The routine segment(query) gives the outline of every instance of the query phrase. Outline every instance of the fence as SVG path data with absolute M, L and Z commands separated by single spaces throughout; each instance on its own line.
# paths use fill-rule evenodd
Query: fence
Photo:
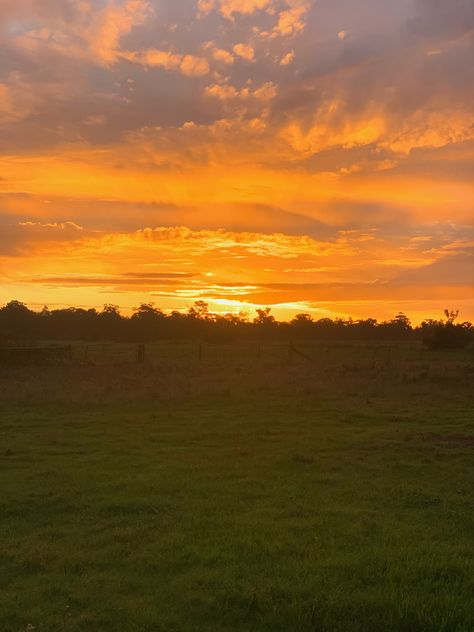
M 73 347 L 69 345 L 67 346 L 33 347 L 10 347 L 0 348 L 0 364 L 7 365 L 36 365 L 59 364 L 68 362 L 73 360 Z
M 400 359 L 413 360 L 422 360 L 425 354 L 420 343 L 395 343 L 391 344 L 369 343 L 365 344 L 337 343 L 274 342 L 209 343 L 186 341 L 188 342 L 161 342 L 144 344 L 122 343 L 83 343 L 29 347 L 12 347 L 0 348 L 0 365 L 12 366 L 16 365 L 93 364 L 106 364 L 198 362 L 221 362 L 241 361 L 253 363 L 278 362 L 290 365 L 303 364 L 308 366 L 335 362 L 340 363 L 363 360 L 368 362 L 387 363 Z

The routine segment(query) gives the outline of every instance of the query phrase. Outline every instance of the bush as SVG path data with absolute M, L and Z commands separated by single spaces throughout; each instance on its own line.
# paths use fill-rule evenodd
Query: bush
M 442 349 L 457 349 L 466 348 L 471 342 L 473 338 L 473 332 L 472 327 L 465 324 L 455 325 L 449 322 L 447 323 L 440 323 L 433 327 L 430 332 L 423 340 L 424 344 L 429 348 L 433 350 Z

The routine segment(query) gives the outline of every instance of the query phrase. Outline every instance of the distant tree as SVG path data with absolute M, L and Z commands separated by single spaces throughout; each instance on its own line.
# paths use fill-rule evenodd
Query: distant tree
M 400 340 L 408 338 L 412 331 L 411 323 L 407 316 L 403 313 L 399 312 L 396 317 L 388 321 L 381 323 L 379 332 L 381 337 L 387 339 Z
M 410 319 L 403 313 L 401 312 L 400 311 L 392 322 L 402 330 L 406 331 L 410 331 L 411 329 L 411 324 Z
M 142 303 L 133 313 L 130 320 L 130 324 L 134 340 L 146 341 L 149 340 L 156 340 L 162 336 L 164 329 L 163 325 L 165 321 L 165 314 L 159 309 L 154 306 L 154 303 Z
M 199 320 L 208 320 L 212 317 L 209 311 L 209 307 L 207 302 L 200 300 L 195 302 L 193 306 L 188 310 L 188 314 L 191 318 L 195 318 Z
M 304 325 L 302 326 L 310 325 L 314 322 L 313 319 L 310 314 L 306 313 L 298 313 L 289 323 L 298 326 Z
M 310 314 L 306 313 L 299 313 L 291 320 L 289 324 L 289 328 L 295 335 L 295 337 L 302 339 L 307 339 L 311 338 L 313 332 L 314 326 L 313 328 L 314 323 L 313 319 Z
M 249 339 L 290 340 L 295 339 L 320 340 L 378 340 L 382 339 L 411 340 L 415 336 L 421 338 L 429 348 L 459 348 L 467 346 L 474 338 L 474 329 L 470 322 L 456 323 L 459 311 L 445 310 L 442 320 L 425 319 L 419 327 L 413 328 L 407 316 L 400 312 L 393 319 L 380 323 L 370 318 L 360 320 L 324 318 L 314 321 L 309 313 L 299 313 L 289 322 L 278 322 L 272 314 L 270 307 L 258 309 L 255 317 L 251 320 L 248 313 L 212 314 L 206 301 L 198 301 L 186 312 L 174 311 L 166 314 L 152 303 L 143 303 L 136 308 L 131 317 L 122 316 L 116 305 L 106 304 L 101 311 L 73 307 L 49 310 L 46 306 L 39 312 L 32 311 L 22 302 L 14 300 L 0 308 L 0 332 L 1 344 L 19 343 L 27 344 L 37 340 L 102 340 L 127 341 L 134 340 L 142 342 L 159 339 L 198 339 L 218 342 Z
M 237 327 L 241 325 L 249 322 L 249 317 L 248 312 L 242 311 L 238 313 L 225 313 L 220 319 L 229 324 L 233 327 Z M 216 319 L 219 320 L 219 318 Z
M 276 320 L 274 316 L 270 314 L 271 308 L 267 307 L 263 309 L 256 309 L 257 317 L 254 318 L 253 322 L 258 325 L 262 326 L 263 325 L 271 325 L 275 324 Z
M 104 316 L 116 317 L 120 317 L 119 307 L 117 305 L 109 304 L 104 304 L 103 311 L 102 309 L 101 315 Z
M 152 323 L 161 322 L 165 317 L 164 313 L 160 309 L 155 307 L 153 303 L 143 303 L 136 309 L 134 311 L 131 318 L 132 321 L 138 321 L 142 323 Z
M 37 322 L 37 314 L 29 309 L 25 304 L 17 300 L 12 300 L 3 307 L 0 311 L 0 326 L 4 333 L 5 338 L 18 341 L 34 340 L 37 336 L 38 331 Z
M 454 321 L 458 318 L 459 312 L 459 310 L 453 311 L 455 310 L 450 310 L 446 309 L 445 308 L 444 313 L 446 317 L 446 324 L 450 325 L 454 324 Z
M 346 334 L 346 329 L 345 322 L 341 320 L 336 321 L 326 317 L 327 318 L 321 318 L 314 322 L 313 331 L 314 337 L 319 340 L 331 340 L 337 338 L 343 339 Z
M 105 304 L 103 310 L 99 315 L 100 331 L 100 338 L 105 339 L 120 340 L 122 337 L 124 320 L 119 311 L 118 306 L 110 304 Z
M 423 330 L 426 330 L 433 327 L 440 325 L 444 321 L 433 319 L 427 319 L 421 322 L 420 328 Z
M 274 316 L 270 313 L 272 308 L 267 307 L 265 308 L 256 310 L 257 315 L 253 320 L 253 333 L 256 338 L 270 339 L 275 337 L 279 331 L 277 322 Z

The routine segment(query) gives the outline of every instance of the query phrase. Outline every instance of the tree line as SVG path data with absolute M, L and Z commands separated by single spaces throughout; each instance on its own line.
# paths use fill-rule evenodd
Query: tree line
M 197 301 L 186 312 L 176 311 L 167 314 L 152 303 L 144 303 L 134 310 L 131 316 L 122 315 L 117 306 L 108 304 L 102 310 L 77 308 L 31 310 L 23 302 L 13 300 L 0 308 L 0 345 L 4 346 L 33 344 L 39 341 L 95 341 L 148 342 L 160 340 L 200 340 L 212 342 L 226 342 L 244 340 L 370 341 L 397 340 L 401 341 L 422 340 L 431 348 L 464 348 L 474 341 L 474 326 L 469 322 L 456 322 L 459 313 L 445 309 L 444 317 L 439 320 L 427 319 L 414 328 L 407 316 L 400 312 L 393 319 L 381 322 L 371 318 L 355 320 L 351 319 L 329 318 L 313 319 L 310 314 L 300 313 L 288 322 L 278 321 L 271 312 L 271 308 L 257 309 L 253 319 L 247 312 L 222 314 L 210 313 L 207 302 Z

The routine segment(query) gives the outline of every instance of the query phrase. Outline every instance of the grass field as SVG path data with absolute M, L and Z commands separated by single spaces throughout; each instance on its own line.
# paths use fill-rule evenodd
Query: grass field
M 474 388 L 474 351 L 423 353 L 413 346 L 327 345 L 299 346 L 314 362 L 295 355 L 290 363 L 285 345 L 207 346 L 199 363 L 194 345 L 159 345 L 148 350 L 146 364 L 132 363 L 133 347 L 91 347 L 87 363 L 60 367 L 0 368 L 0 569 L 0 632 L 112 631 L 137 632 L 311 631 L 318 632 L 470 632 L 474 631 Z

